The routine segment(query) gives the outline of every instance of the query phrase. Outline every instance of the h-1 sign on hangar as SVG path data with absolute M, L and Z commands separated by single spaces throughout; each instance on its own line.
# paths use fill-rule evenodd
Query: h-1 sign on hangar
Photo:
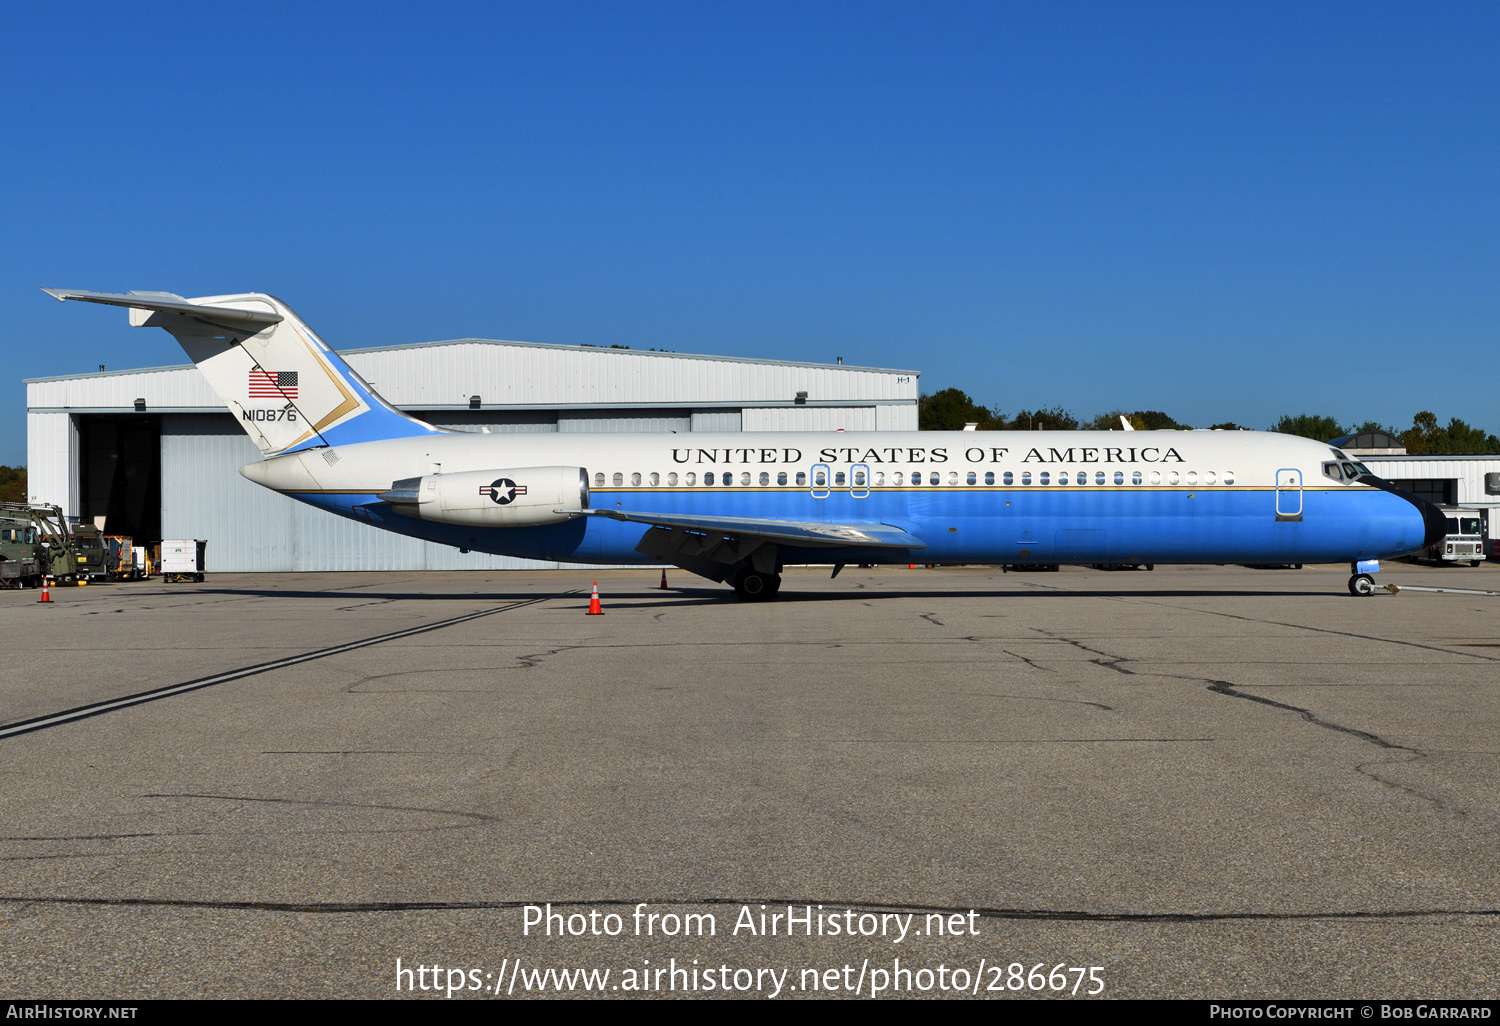
M 237 471 L 261 456 L 193 364 L 27 379 L 29 498 L 91 521 L 103 517 L 106 534 L 132 534 L 138 541 L 165 538 L 208 539 L 207 565 L 214 571 L 436 570 L 549 568 L 554 564 L 475 553 L 392 534 L 312 508 L 250 483 Z M 622 432 L 916 430 L 918 371 L 475 339 L 340 351 L 354 369 L 395 406 L 446 430 L 494 432 Z

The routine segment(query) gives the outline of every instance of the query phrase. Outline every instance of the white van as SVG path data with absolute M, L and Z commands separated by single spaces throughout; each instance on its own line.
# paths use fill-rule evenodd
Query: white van
M 1480 510 L 1443 506 L 1443 510 L 1448 520 L 1448 532 L 1446 536 L 1421 552 L 1419 556 L 1440 565 L 1447 563 L 1465 563 L 1475 568 L 1486 558 L 1483 515 Z

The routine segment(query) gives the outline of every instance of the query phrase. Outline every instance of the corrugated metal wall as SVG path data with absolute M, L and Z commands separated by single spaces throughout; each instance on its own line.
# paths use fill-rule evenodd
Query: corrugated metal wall
M 918 431 L 918 411 L 914 402 L 910 404 L 883 404 L 875 407 L 876 421 L 876 430 L 885 431 Z
M 28 495 L 31 502 L 58 504 L 68 516 L 79 516 L 79 457 L 79 433 L 72 415 L 65 413 L 29 413 L 27 418 L 28 430 Z
M 813 402 L 894 402 L 914 405 L 918 389 L 917 373 L 851 366 L 791 363 L 480 340 L 461 340 L 365 350 L 342 350 L 341 355 L 392 404 L 400 408 L 467 408 L 472 396 L 479 395 L 483 407 L 638 407 L 757 403 L 791 403 L 800 390 Z M 129 410 L 136 398 L 145 398 L 149 411 L 214 409 L 222 405 L 196 367 L 180 366 L 28 380 L 28 408 L 39 410 Z
M 772 408 L 748 408 L 743 411 L 743 430 L 748 431 L 820 431 L 829 430 L 868 431 L 875 430 L 877 424 L 876 407 L 776 407 Z
M 559 413 L 557 420 L 558 432 L 571 433 L 604 432 L 672 432 L 685 433 L 693 430 L 693 418 L 685 411 L 618 411 L 622 415 L 614 416 L 614 411 L 597 413 L 571 412 Z
M 223 404 L 195 366 L 154 368 L 27 381 L 28 408 L 90 410 L 108 409 L 125 411 L 132 408 L 136 398 L 145 398 L 150 409 L 195 407 L 222 408 Z
M 1484 485 L 1484 474 L 1500 471 L 1500 457 L 1459 459 L 1359 456 L 1377 476 L 1390 480 L 1431 479 L 1452 479 L 1457 481 L 1457 503 L 1465 505 L 1500 505 L 1500 496 L 1487 494 Z
M 815 401 L 872 400 L 916 401 L 917 373 L 842 365 L 806 364 L 581 347 L 467 339 L 399 347 L 340 351 L 354 368 L 397 407 L 466 405 L 472 395 L 479 395 L 483 405 L 584 406 L 677 403 L 690 396 L 693 403 L 791 402 L 799 390 Z
M 697 432 L 734 431 L 742 431 L 742 416 L 740 410 L 721 410 L 719 411 L 694 411 L 691 415 L 691 430 Z
M 558 418 L 556 412 L 546 411 L 433 411 L 418 416 L 425 421 L 446 430 L 481 432 L 487 429 L 492 433 L 554 433 L 558 431 Z
M 205 558 L 208 568 L 224 570 L 288 571 L 294 569 L 294 501 L 249 482 L 238 474 L 238 466 L 259 460 L 261 454 L 229 414 L 209 414 L 164 415 L 162 419 L 161 458 L 161 527 L 164 539 L 206 538 L 209 543 Z

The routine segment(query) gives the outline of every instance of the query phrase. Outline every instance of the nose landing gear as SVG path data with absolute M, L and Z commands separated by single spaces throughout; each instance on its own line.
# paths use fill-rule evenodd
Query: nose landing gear
M 1368 596 L 1373 594 L 1376 589 L 1373 579 L 1369 574 L 1355 574 L 1350 577 L 1348 583 L 1348 589 L 1351 595 L 1360 596 Z

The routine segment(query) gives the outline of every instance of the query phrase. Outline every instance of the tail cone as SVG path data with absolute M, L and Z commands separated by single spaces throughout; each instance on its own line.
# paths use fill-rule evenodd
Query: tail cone
M 603 615 L 599 597 L 597 581 L 594 581 L 593 588 L 589 608 L 586 615 Z

